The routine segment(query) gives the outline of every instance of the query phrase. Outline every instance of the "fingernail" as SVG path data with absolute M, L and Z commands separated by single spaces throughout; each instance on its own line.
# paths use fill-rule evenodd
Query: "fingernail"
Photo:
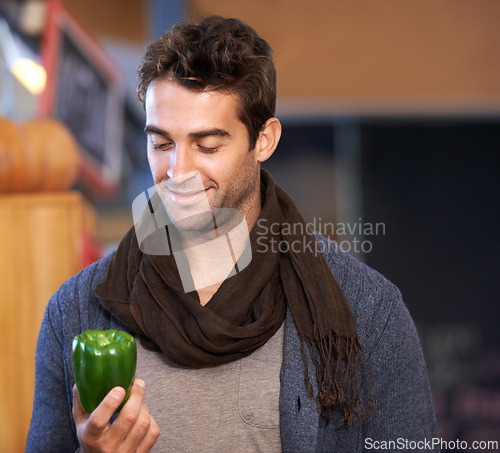
M 141 379 L 136 379 L 135 382 L 137 384 L 143 388 L 145 389 L 145 382 Z
M 124 398 L 126 390 L 122 387 L 117 387 L 112 390 L 112 394 L 113 398 L 120 399 L 120 400 Z

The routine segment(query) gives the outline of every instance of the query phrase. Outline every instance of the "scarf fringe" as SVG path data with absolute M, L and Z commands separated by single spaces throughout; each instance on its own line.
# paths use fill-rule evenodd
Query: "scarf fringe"
M 315 366 L 318 385 L 317 404 L 319 413 L 330 422 L 336 409 L 341 410 L 341 417 L 338 427 L 352 424 L 355 418 L 361 420 L 373 414 L 374 408 L 371 385 L 365 356 L 357 337 L 353 338 L 340 337 L 333 332 L 321 337 L 315 329 L 315 336 L 313 340 L 301 336 L 301 353 L 305 368 L 305 377 L 306 387 L 310 396 L 314 396 L 313 388 L 311 384 L 309 376 L 308 357 L 305 350 L 304 344 L 308 345 L 311 359 Z M 364 376 L 368 384 L 368 404 L 364 404 L 360 381 L 360 371 L 364 371 Z

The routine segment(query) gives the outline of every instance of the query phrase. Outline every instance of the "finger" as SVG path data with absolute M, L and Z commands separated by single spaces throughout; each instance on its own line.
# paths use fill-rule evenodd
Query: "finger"
M 149 415 L 150 419 L 150 423 L 148 431 L 146 435 L 143 439 L 137 450 L 138 453 L 146 453 L 150 451 L 153 447 L 158 439 L 160 434 L 160 429 L 153 417 Z
M 126 437 L 125 442 L 127 446 L 135 451 L 141 443 L 144 438 L 147 434 L 150 428 L 151 421 L 151 417 L 146 404 L 142 403 L 139 415 L 132 428 Z
M 85 420 L 84 419 L 88 417 L 88 415 L 84 410 L 81 405 L 79 398 L 78 390 L 77 389 L 76 384 L 74 384 L 73 389 L 73 407 L 72 411 L 74 420 L 77 425 L 81 422 Z
M 87 432 L 89 436 L 98 437 L 107 427 L 108 429 L 109 421 L 123 400 L 126 393 L 124 388 L 120 387 L 114 387 L 106 396 L 95 410 L 90 415 L 87 426 Z
M 111 428 L 114 432 L 113 435 L 124 438 L 127 436 L 136 422 L 140 414 L 145 390 L 145 382 L 141 379 L 135 379 L 130 391 L 130 396 L 128 400 L 122 408 L 117 418 L 114 422 Z

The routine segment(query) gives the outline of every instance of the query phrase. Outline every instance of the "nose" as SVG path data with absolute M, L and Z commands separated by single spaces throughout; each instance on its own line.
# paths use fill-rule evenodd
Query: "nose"
M 177 144 L 173 153 L 171 153 L 170 158 L 169 167 L 167 173 L 168 177 L 176 184 L 181 184 L 194 177 L 198 174 L 192 153 L 190 151 L 187 147 Z

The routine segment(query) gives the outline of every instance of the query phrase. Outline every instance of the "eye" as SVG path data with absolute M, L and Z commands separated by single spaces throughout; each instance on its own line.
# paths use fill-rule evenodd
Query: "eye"
M 172 145 L 173 144 L 169 142 L 161 143 L 154 143 L 152 140 L 151 142 L 153 149 L 163 151 L 169 149 Z
M 163 151 L 167 150 L 172 146 L 173 142 L 167 137 L 165 137 L 159 134 L 153 133 L 149 134 L 148 132 L 147 142 L 148 140 L 148 147 L 150 147 L 155 150 Z
M 215 152 L 219 150 L 220 146 L 214 147 L 205 147 L 201 145 L 198 145 L 201 151 L 206 154 L 210 154 Z

